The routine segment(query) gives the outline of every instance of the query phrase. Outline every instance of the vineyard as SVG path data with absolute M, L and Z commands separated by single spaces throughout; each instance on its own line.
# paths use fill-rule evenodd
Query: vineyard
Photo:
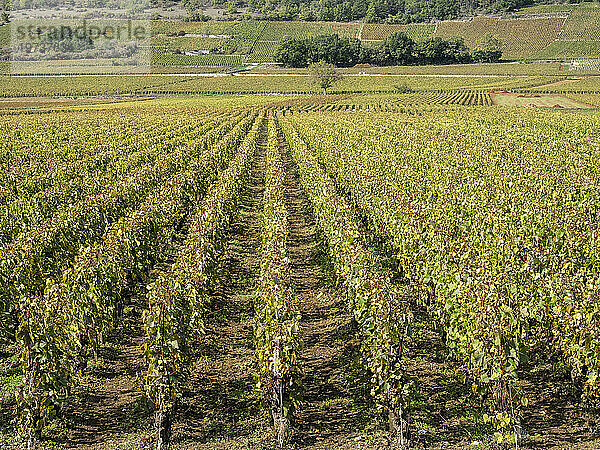
M 535 92 L 550 92 L 573 93 L 600 93 L 600 79 L 597 77 L 575 77 L 565 79 L 565 80 L 550 84 L 546 86 L 532 87 L 531 90 Z
M 10 98 L 19 97 L 38 97 L 59 96 L 63 97 L 125 95 L 176 95 L 260 93 L 315 94 L 320 90 L 306 73 L 283 76 L 251 73 L 232 76 L 211 75 L 199 76 L 186 76 L 182 74 L 173 76 L 141 75 L 38 77 L 30 76 L 8 77 L 0 77 L 0 97 Z M 523 77 L 483 76 L 441 77 L 384 75 L 366 76 L 359 74 L 348 74 L 331 90 L 336 93 L 383 92 L 397 92 L 400 86 L 406 86 L 416 92 L 431 91 L 481 90 L 486 91 L 535 88 L 542 86 L 549 86 L 565 77 L 539 76 Z M 581 90 L 592 89 L 596 90 L 596 82 L 592 80 L 582 80 Z M 207 58 L 234 58 L 234 56 L 218 55 L 206 55 Z M 202 58 L 203 56 L 182 56 L 186 58 Z
M 480 91 L 458 91 L 456 92 L 444 92 L 413 94 L 388 94 L 357 96 L 340 96 L 339 100 L 332 99 L 325 103 L 312 100 L 303 102 L 299 101 L 292 101 L 278 108 L 282 110 L 288 107 L 293 107 L 296 112 L 329 111 L 374 111 L 397 112 L 406 111 L 414 108 L 423 109 L 449 105 L 472 106 L 489 106 L 493 104 L 491 94 Z
M 561 18 L 520 19 L 505 19 L 486 17 L 476 17 L 466 22 L 455 21 L 439 22 L 434 35 L 444 38 L 455 36 L 463 37 L 469 47 L 479 46 L 482 38 L 487 32 L 497 37 L 502 41 L 503 57 L 507 59 L 521 59 L 526 58 L 543 49 L 558 36 L 565 19 Z
M 599 116 L 492 106 L 493 96 L 479 89 L 442 92 L 295 97 L 177 98 L 19 110 L 0 116 L 2 166 L 0 232 L 0 443 L 1 447 L 164 448 L 466 448 L 537 448 L 550 443 L 561 448 L 594 448 L 600 444 L 599 413 L 598 232 L 600 125 Z M 599 104 L 594 94 L 571 94 L 575 101 Z
M 361 34 L 361 40 L 366 41 L 381 41 L 393 33 L 398 32 L 403 32 L 412 39 L 418 42 L 427 39 L 435 32 L 435 25 L 425 24 L 390 25 L 376 24 L 365 24 Z
M 369 45 L 375 45 L 395 32 L 403 32 L 417 42 L 432 37 L 462 37 L 470 48 L 478 46 L 486 34 L 491 34 L 501 40 L 504 59 L 551 59 L 596 57 L 597 53 L 595 43 L 597 11 L 591 8 L 578 7 L 562 15 L 543 17 L 518 16 L 514 18 L 476 17 L 467 21 L 443 21 L 436 24 L 416 24 L 400 25 L 371 23 L 367 24 L 324 22 L 223 22 L 195 24 L 172 22 L 156 25 L 152 31 L 157 34 L 151 41 L 155 49 L 171 54 L 174 48 L 183 51 L 217 50 L 221 53 L 238 55 L 246 63 L 272 62 L 276 50 L 287 37 L 299 39 L 314 37 L 321 34 L 336 34 L 344 38 L 357 38 Z M 186 64 L 198 66 L 224 65 L 226 61 L 190 61 Z M 165 34 L 175 35 L 184 32 L 189 36 L 170 37 L 165 45 Z
M 577 6 L 561 5 L 548 5 L 536 6 L 541 12 L 523 10 L 509 17 L 478 16 L 464 20 L 409 24 L 271 21 L 262 20 L 189 22 L 166 20 L 154 20 L 143 24 L 148 30 L 148 36 L 136 43 L 135 50 L 131 55 L 118 57 L 105 54 L 100 58 L 90 58 L 89 51 L 67 57 L 59 55 L 39 61 L 25 55 L 12 70 L 22 75 L 60 73 L 78 74 L 159 73 L 179 73 L 225 71 L 274 61 L 276 52 L 286 38 L 305 39 L 325 34 L 335 34 L 343 38 L 357 38 L 370 47 L 377 46 L 393 33 L 403 32 L 417 42 L 436 37 L 447 39 L 454 37 L 463 38 L 467 46 L 472 49 L 483 44 L 484 38 L 489 35 L 499 39 L 504 61 L 556 60 L 597 58 L 600 32 L 600 10 L 592 4 L 584 3 Z M 0 48 L 8 50 L 11 45 L 11 27 L 17 27 L 17 22 L 0 27 Z M 11 73 L 8 61 L 1 61 L 0 73 Z M 104 25 L 122 26 L 123 21 L 108 20 L 98 22 Z M 477 69 L 464 66 L 467 72 Z M 528 76 L 537 73 L 525 71 Z M 49 23 L 59 23 L 53 18 Z
M 597 8 L 591 8 L 581 7 L 574 10 L 569 16 L 558 38 L 559 41 L 597 41 L 600 37 L 600 10 Z
M 222 19 L 247 15 L 248 20 L 147 20 L 142 38 L 109 43 L 30 31 L 25 43 L 54 43 L 56 47 L 11 49 L 18 24 L 40 21 L 3 15 L 0 34 L 0 450 L 86 449 L 226 450 L 591 449 L 600 449 L 600 10 L 597 3 L 532 5 L 505 15 L 411 24 L 256 20 L 247 10 L 219 15 Z M 374 49 L 395 32 L 404 32 L 416 42 L 460 37 L 471 50 L 495 38 L 504 52 L 500 63 L 378 67 L 365 64 L 335 69 L 331 86 L 319 85 L 314 68 L 290 68 L 273 62 L 283 41 L 336 34 Z M 119 30 L 126 20 L 110 12 L 99 24 Z M 98 30 L 98 37 L 112 38 L 114 31 Z M 44 25 L 61 23 L 55 15 Z

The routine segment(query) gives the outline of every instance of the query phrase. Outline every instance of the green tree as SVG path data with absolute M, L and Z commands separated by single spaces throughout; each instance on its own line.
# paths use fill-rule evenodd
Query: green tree
M 385 40 L 382 46 L 382 59 L 385 64 L 394 65 L 407 65 L 413 63 L 414 59 L 414 52 L 415 42 L 402 32 L 397 32 L 392 34 L 387 38 Z
M 289 67 L 306 67 L 308 64 L 308 49 L 304 41 L 293 39 L 288 37 L 277 50 L 274 56 L 275 61 Z
M 323 62 L 311 63 L 308 69 L 312 79 L 313 83 L 318 85 L 323 91 L 324 95 L 327 95 L 327 90 L 342 78 L 340 73 L 336 69 L 334 65 L 327 63 Z

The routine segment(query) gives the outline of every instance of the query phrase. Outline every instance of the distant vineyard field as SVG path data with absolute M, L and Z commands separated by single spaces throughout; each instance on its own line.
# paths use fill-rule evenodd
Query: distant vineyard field
M 231 40 L 226 38 L 194 37 L 187 36 L 181 37 L 176 37 L 156 36 L 151 39 L 151 47 L 163 48 L 169 51 L 174 51 L 178 49 L 182 51 L 187 51 L 210 50 L 219 49 L 226 46 Z
M 569 15 L 555 41 L 532 56 L 536 59 L 560 59 L 583 58 L 597 58 L 600 53 L 600 9 L 588 6 L 585 4 L 574 9 Z
M 233 94 L 271 93 L 310 94 L 319 92 L 318 87 L 311 83 L 310 77 L 304 75 L 290 76 L 191 76 L 174 76 L 168 77 L 131 75 L 133 76 L 82 76 L 60 77 L 0 77 L 0 96 L 7 97 L 129 95 L 133 94 L 140 95 L 200 94 L 224 93 Z M 375 92 L 396 92 L 399 86 L 411 88 L 415 92 L 474 90 L 491 92 L 497 90 L 519 89 L 549 84 L 563 79 L 556 77 L 512 77 L 484 76 L 446 77 L 402 76 L 364 76 L 348 75 L 337 84 L 331 92 L 346 93 Z
M 169 21 L 152 21 L 151 30 L 152 36 L 141 44 L 152 49 L 152 63 L 158 67 L 238 67 L 245 64 L 273 62 L 275 53 L 286 38 L 304 39 L 324 34 L 336 34 L 343 38 L 359 38 L 365 45 L 376 46 L 394 32 L 403 32 L 416 41 L 421 41 L 431 37 L 451 38 L 462 37 L 470 48 L 480 45 L 485 35 L 490 34 L 501 40 L 504 60 L 549 60 L 597 58 L 600 53 L 600 9 L 589 4 L 578 6 L 549 5 L 543 8 L 523 10 L 520 16 L 505 18 L 480 16 L 464 21 L 444 21 L 434 24 L 362 24 L 358 23 L 267 21 L 262 20 L 191 22 Z M 0 47 L 10 47 L 10 26 L 0 26 Z M 95 64 L 96 68 L 84 73 L 123 73 L 129 70 L 121 68 L 100 68 L 101 64 Z M 30 73 L 50 73 L 50 69 L 40 67 Z M 6 74 L 9 70 L 5 62 L 0 69 Z M 67 73 L 79 73 L 75 68 Z
M 577 101 L 585 103 L 592 106 L 600 107 L 600 94 L 567 94 L 566 97 L 570 98 Z
M 74 76 L 70 77 L 0 77 L 0 97 L 33 97 L 56 96 L 87 96 L 132 94 L 147 89 L 173 84 L 188 79 L 183 77 L 139 76 L 93 76 L 79 77 Z
M 359 37 L 360 25 L 353 23 L 319 22 L 264 22 L 262 33 L 254 40 L 252 49 L 248 56 L 248 62 L 268 62 L 273 61 L 273 57 L 277 49 L 286 38 L 304 39 L 325 34 L 335 34 L 345 38 L 355 38 Z
M 577 8 L 568 17 L 558 37 L 558 40 L 563 41 L 596 41 L 600 40 L 600 8 Z
M 152 29 L 153 35 L 168 34 L 172 33 L 176 34 L 182 31 L 187 33 L 194 34 L 219 35 L 232 35 L 236 22 L 219 21 L 201 22 L 193 22 L 165 21 L 152 21 Z
M 421 41 L 431 37 L 435 30 L 435 25 L 431 24 L 409 24 L 405 25 L 385 24 L 365 24 L 361 36 L 361 40 L 382 40 L 396 32 L 403 32 L 412 39 L 416 41 Z
M 534 59 L 560 59 L 583 58 L 589 58 L 595 56 L 593 55 L 600 56 L 600 41 L 556 41 L 534 55 Z
M 276 51 L 280 44 L 280 41 L 257 41 L 254 45 L 250 54 L 248 57 L 247 62 L 253 63 L 256 62 L 270 62 L 274 60 L 274 55 Z
M 360 24 L 354 23 L 320 22 L 268 22 L 259 40 L 274 41 L 281 41 L 286 37 L 302 39 L 308 38 L 324 34 L 337 34 L 341 37 L 357 37 L 360 29 Z
M 153 56 L 152 63 L 156 65 L 165 66 L 194 66 L 198 67 L 207 66 L 213 66 L 234 67 L 242 65 L 244 61 L 244 57 L 241 55 L 204 54 L 196 55 L 174 54 L 159 52 Z
M 558 83 L 554 83 L 548 86 L 540 86 L 532 89 L 533 91 L 546 92 L 582 93 L 600 93 L 600 77 L 585 77 L 568 79 Z
M 440 22 L 437 27 L 434 36 L 444 38 L 457 37 L 463 37 L 467 46 L 474 47 L 481 44 L 482 38 L 489 33 L 498 38 L 502 42 L 503 58 L 508 59 L 519 59 L 528 58 L 544 48 L 557 38 L 565 19 L 557 17 L 529 19 L 504 19 L 489 17 L 477 17 L 467 22 L 454 21 Z

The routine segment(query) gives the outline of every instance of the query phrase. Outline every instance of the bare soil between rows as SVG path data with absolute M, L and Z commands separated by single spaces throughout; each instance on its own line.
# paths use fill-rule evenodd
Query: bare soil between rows
M 214 295 L 205 338 L 197 346 L 197 358 L 192 370 L 189 387 L 174 420 L 173 449 L 275 449 L 268 416 L 254 388 L 253 374 L 256 370 L 252 337 L 253 300 L 258 273 L 262 218 L 265 137 L 263 133 L 249 179 L 240 199 L 238 213 L 232 225 L 224 254 L 221 286 Z M 299 184 L 296 169 L 284 143 L 280 142 L 286 157 L 285 199 L 289 214 L 290 235 L 289 254 L 298 309 L 301 313 L 301 336 L 305 343 L 301 358 L 305 393 L 295 426 L 296 432 L 290 449 L 386 449 L 384 422 L 369 400 L 368 379 L 358 365 L 360 337 L 347 309 L 344 297 L 335 284 L 327 252 L 312 215 L 310 205 Z M 144 284 L 140 283 L 125 314 L 124 323 L 109 339 L 98 360 L 91 365 L 66 411 L 66 423 L 49 433 L 48 447 L 94 449 L 125 448 L 152 448 L 152 410 L 140 391 L 136 377 L 143 369 L 141 316 L 144 306 Z M 454 361 L 425 311 L 416 308 L 416 330 L 407 355 L 407 370 L 414 381 L 415 399 L 409 407 L 416 448 L 486 448 L 471 444 L 489 438 L 489 430 L 481 426 L 479 400 L 472 392 L 469 383 L 461 381 L 460 364 Z M 562 374 L 553 372 L 551 362 L 538 360 L 523 367 L 521 387 L 532 402 L 525 412 L 525 448 L 564 449 L 600 449 L 599 427 L 584 414 L 571 394 L 570 381 Z

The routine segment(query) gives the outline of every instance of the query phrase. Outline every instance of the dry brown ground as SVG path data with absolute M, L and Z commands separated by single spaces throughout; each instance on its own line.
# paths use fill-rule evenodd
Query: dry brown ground
M 490 95 L 492 96 L 493 105 L 523 107 L 546 108 L 584 109 L 595 109 L 595 106 L 569 98 L 561 94 L 551 94 L 501 93 L 495 93 Z

